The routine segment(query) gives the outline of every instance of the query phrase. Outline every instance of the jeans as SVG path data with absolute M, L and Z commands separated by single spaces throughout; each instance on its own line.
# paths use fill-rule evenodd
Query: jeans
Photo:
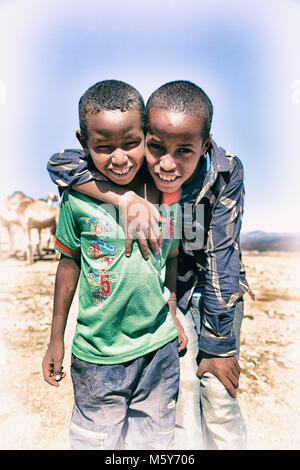
M 206 372 L 200 379 L 196 376 L 197 364 L 196 359 L 198 352 L 198 335 L 200 331 L 200 323 L 203 305 L 203 296 L 193 296 L 190 311 L 184 316 L 179 310 L 177 315 L 183 326 L 189 339 L 186 354 L 180 358 L 181 375 L 179 397 L 177 405 L 176 438 L 176 449 L 195 449 L 246 450 L 246 425 L 237 398 L 232 398 L 223 385 L 213 374 Z M 238 353 L 240 340 L 240 331 L 243 315 L 243 302 L 241 301 L 236 304 L 233 327 L 235 331 Z
M 88 363 L 79 359 L 72 355 L 71 370 L 75 401 L 72 414 L 70 429 L 70 441 L 72 449 L 91 449 L 112 450 L 116 449 L 147 450 L 174 449 L 176 403 L 179 386 L 179 362 L 177 338 L 157 350 L 129 362 L 112 365 L 105 365 Z

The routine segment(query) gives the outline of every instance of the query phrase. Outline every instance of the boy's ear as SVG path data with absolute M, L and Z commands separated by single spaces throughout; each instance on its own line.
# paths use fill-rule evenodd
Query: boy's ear
M 86 142 L 80 130 L 77 130 L 76 132 L 76 136 L 81 145 L 83 149 L 85 154 L 87 155 L 89 153 L 88 150 Z
M 211 143 L 212 136 L 211 132 L 208 137 L 205 141 L 202 147 L 202 154 L 205 155 L 208 150 Z

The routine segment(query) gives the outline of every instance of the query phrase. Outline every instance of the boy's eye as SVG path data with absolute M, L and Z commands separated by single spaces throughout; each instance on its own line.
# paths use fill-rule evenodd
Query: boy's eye
M 123 145 L 123 149 L 128 150 L 132 149 L 136 147 L 140 144 L 140 141 L 130 141 L 132 142 L 128 142 Z
M 107 153 L 111 153 L 112 150 L 110 146 L 97 146 L 94 150 L 97 152 L 102 153 L 100 152 Z
M 148 146 L 156 150 L 161 150 L 163 149 L 162 145 L 155 143 L 149 143 Z
M 192 151 L 191 149 L 185 148 L 179 148 L 178 151 L 180 153 L 185 153 L 183 154 L 191 153 Z

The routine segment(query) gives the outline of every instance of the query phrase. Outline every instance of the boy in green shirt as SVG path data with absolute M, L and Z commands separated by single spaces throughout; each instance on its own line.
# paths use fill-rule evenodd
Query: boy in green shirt
M 70 441 L 73 449 L 116 449 L 122 447 L 121 441 L 125 435 L 125 449 L 169 449 L 173 447 L 175 424 L 175 408 L 179 383 L 179 368 L 178 351 L 186 347 L 187 339 L 176 317 L 175 284 L 179 236 L 176 232 L 179 206 L 180 190 L 162 195 L 143 168 L 144 152 L 144 134 L 143 129 L 144 103 L 139 93 L 130 85 L 114 80 L 107 80 L 90 87 L 81 98 L 79 104 L 80 129 L 76 134 L 84 150 L 91 158 L 96 168 L 113 182 L 127 187 L 154 204 L 161 204 L 163 237 L 160 249 L 146 260 L 136 245 L 130 258 L 125 257 L 124 241 L 126 234 L 117 211 L 110 205 L 100 203 L 91 197 L 72 191 L 64 191 L 56 237 L 56 249 L 62 253 L 56 275 L 53 317 L 49 347 L 43 361 L 44 380 L 55 387 L 66 374 L 61 371 L 64 352 L 64 332 L 71 303 L 80 277 L 79 310 L 76 329 L 72 346 L 72 364 L 71 368 L 75 400 L 70 429 Z

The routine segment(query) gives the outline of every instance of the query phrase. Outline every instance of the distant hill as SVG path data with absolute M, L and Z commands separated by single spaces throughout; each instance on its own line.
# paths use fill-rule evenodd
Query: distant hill
M 300 233 L 281 233 L 273 232 L 255 231 L 250 232 L 241 233 L 241 245 L 242 249 L 246 250 L 269 251 L 300 251 Z

